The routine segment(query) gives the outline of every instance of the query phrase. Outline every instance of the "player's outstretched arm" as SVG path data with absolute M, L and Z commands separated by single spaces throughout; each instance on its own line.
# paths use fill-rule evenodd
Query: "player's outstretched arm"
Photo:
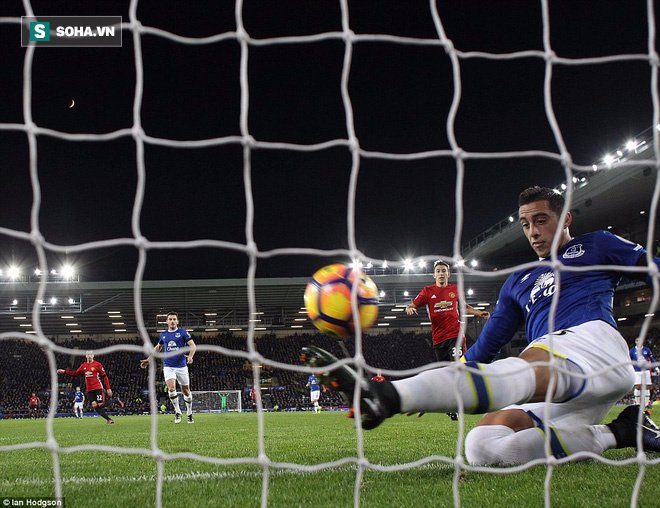
M 157 344 L 154 348 L 151 355 L 150 355 L 145 359 L 140 360 L 140 367 L 144 369 L 146 369 L 149 365 L 149 363 L 153 355 L 161 351 L 162 347 L 162 345 L 161 344 Z
M 409 303 L 411 304 L 407 305 L 405 310 L 407 315 L 414 315 L 412 314 L 418 315 L 418 307 L 413 303 Z
M 466 313 L 472 315 L 483 318 L 483 319 L 487 319 L 491 316 L 490 312 L 481 310 L 474 309 L 473 307 L 468 304 L 466 304 Z
M 187 365 L 193 363 L 193 358 L 196 351 L 196 346 L 195 342 L 191 339 L 187 342 L 187 344 L 191 349 L 189 353 L 186 357 L 187 361 Z

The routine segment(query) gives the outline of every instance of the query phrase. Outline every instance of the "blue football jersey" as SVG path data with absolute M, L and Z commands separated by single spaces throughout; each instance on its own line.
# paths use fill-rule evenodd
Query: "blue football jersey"
M 320 389 L 317 378 L 314 374 L 313 374 L 309 376 L 308 381 L 308 382 L 310 386 L 310 391 L 316 391 L 320 390 Z
M 164 345 L 164 352 L 168 352 L 177 351 L 187 346 L 187 342 L 192 339 L 186 329 L 178 328 L 175 332 L 165 331 L 160 333 L 159 344 Z M 187 360 L 183 353 L 165 358 L 164 357 L 163 366 L 178 368 L 187 366 Z
M 74 402 L 79 403 L 83 402 L 83 393 L 80 391 L 76 391 L 74 395 Z
M 650 349 L 644 345 L 642 348 L 633 347 L 630 351 L 630 357 L 633 362 L 642 361 L 644 360 L 655 364 L 655 360 Z M 641 371 L 642 369 L 639 365 L 635 364 L 633 366 L 635 371 Z
M 624 267 L 617 270 L 562 271 L 559 278 L 549 265 L 539 265 L 513 273 L 505 282 L 500 292 L 497 304 L 476 342 L 465 354 L 465 360 L 485 362 L 493 359 L 524 323 L 528 343 L 549 332 L 549 315 L 554 293 L 560 288 L 560 295 L 554 319 L 554 330 L 560 330 L 596 320 L 602 320 L 616 328 L 612 306 L 614 291 L 622 276 L 627 274 Z M 641 246 L 605 231 L 597 231 L 574 238 L 558 251 L 558 260 L 567 267 L 580 267 L 596 265 L 615 265 L 634 267 L 646 252 Z

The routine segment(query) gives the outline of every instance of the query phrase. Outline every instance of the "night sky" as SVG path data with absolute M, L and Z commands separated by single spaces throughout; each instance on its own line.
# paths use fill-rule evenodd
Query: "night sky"
M 254 203 L 253 239 L 260 253 L 282 248 L 349 249 L 347 213 L 352 157 L 346 143 L 310 150 L 310 145 L 348 139 L 346 111 L 340 90 L 346 42 L 337 36 L 301 43 L 265 44 L 274 38 L 342 32 L 342 14 L 340 1 L 243 1 L 243 27 L 253 42 L 248 45 L 248 133 L 259 143 L 290 143 L 306 151 L 261 145 L 249 151 L 250 196 Z M 140 36 L 145 85 L 139 119 L 146 136 L 158 140 L 226 140 L 205 148 L 181 148 L 145 141 L 146 186 L 139 219 L 140 234 L 152 242 L 204 240 L 231 242 L 239 248 L 152 249 L 148 252 L 145 280 L 246 277 L 249 259 L 239 247 L 246 244 L 246 195 L 243 145 L 234 138 L 241 136 L 241 46 L 235 36 L 209 44 L 186 45 L 150 33 Z M 381 39 L 353 41 L 348 84 L 355 134 L 362 151 L 355 195 L 355 235 L 357 247 L 366 257 L 396 261 L 404 257 L 453 255 L 456 209 L 457 164 L 450 154 L 391 161 L 375 153 L 406 155 L 451 149 L 446 125 L 455 89 L 451 58 L 441 45 L 403 44 Z M 575 66 L 576 59 L 648 53 L 647 2 L 593 0 L 578 2 L 549 0 L 549 41 L 556 56 L 570 61 L 553 65 L 552 103 L 565 145 L 576 165 L 587 166 L 652 125 L 651 64 L 643 59 Z M 437 8 L 444 32 L 458 53 L 462 94 L 453 130 L 458 145 L 469 154 L 535 150 L 560 153 L 542 101 L 546 62 L 539 54 L 497 59 L 484 58 L 481 52 L 502 55 L 544 50 L 541 1 L 440 1 Z M 37 137 L 39 186 L 42 195 L 37 227 L 48 243 L 58 247 L 47 254 L 50 267 L 74 261 L 84 280 L 129 280 L 134 277 L 138 259 L 136 247 L 118 246 L 63 252 L 67 246 L 116 238 L 133 238 L 132 216 L 137 184 L 137 144 L 129 134 L 111 141 L 75 142 L 42 134 Z M 136 61 L 132 32 L 124 30 L 122 48 L 36 48 L 31 73 L 33 119 L 37 126 L 65 133 L 109 133 L 132 127 L 136 80 Z M 30 179 L 27 135 L 23 131 L 23 69 L 26 50 L 20 46 L 20 27 L 6 18 L 27 15 L 20 0 L 5 0 L 0 7 L 1 82 L 0 121 L 0 166 L 3 176 L 0 228 L 29 233 L 33 193 Z M 555 186 L 565 179 L 560 163 L 545 157 L 483 158 L 465 160 L 463 244 L 515 210 L 517 194 L 531 184 Z M 142 25 L 196 39 L 236 31 L 235 3 L 227 1 L 188 2 L 152 0 L 138 2 L 137 17 Z M 418 39 L 440 39 L 427 1 L 348 1 L 348 26 L 357 36 L 379 34 Z M 279 255 L 258 259 L 256 277 L 306 276 L 328 262 L 347 261 L 341 256 Z M 129 1 L 31 1 L 35 15 L 120 15 L 128 22 Z M 0 231 L 0 264 L 20 264 L 26 273 L 37 264 L 34 246 Z

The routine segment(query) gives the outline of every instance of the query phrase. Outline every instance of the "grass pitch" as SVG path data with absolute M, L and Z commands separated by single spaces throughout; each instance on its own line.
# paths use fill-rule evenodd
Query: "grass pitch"
M 422 417 L 395 416 L 373 431 L 364 432 L 363 448 L 359 446 L 356 431 L 344 412 L 267 413 L 263 415 L 263 449 L 259 445 L 260 426 L 256 413 L 195 414 L 195 424 L 173 424 L 173 416 L 130 416 L 116 418 L 116 425 L 108 425 L 100 418 L 61 418 L 53 420 L 53 448 L 61 448 L 55 455 L 47 447 L 47 420 L 0 420 L 0 497 L 55 496 L 54 459 L 59 460 L 62 494 L 68 507 L 96 504 L 107 507 L 154 506 L 160 494 L 163 506 L 257 507 L 264 503 L 273 506 L 354 507 L 356 482 L 359 486 L 360 507 L 453 506 L 456 495 L 465 507 L 543 506 L 544 484 L 551 472 L 549 487 L 551 506 L 630 506 L 636 479 L 641 478 L 638 506 L 657 506 L 657 486 L 660 482 L 660 456 L 652 454 L 646 467 L 636 463 L 624 464 L 637 456 L 634 450 L 611 450 L 604 457 L 622 462 L 615 466 L 593 461 L 566 464 L 554 467 L 538 466 L 506 475 L 507 468 L 491 468 L 489 472 L 456 470 L 458 425 L 443 414 L 427 414 Z M 465 416 L 465 432 L 479 420 L 479 416 Z M 7 446 L 21 444 L 27 448 L 7 452 Z M 162 467 L 162 492 L 158 491 L 159 463 Z M 361 448 L 366 468 L 357 466 Z M 157 430 L 153 447 L 151 429 L 154 422 Z M 614 408 L 609 418 L 614 417 L 622 408 Z M 160 463 L 153 451 L 162 451 Z

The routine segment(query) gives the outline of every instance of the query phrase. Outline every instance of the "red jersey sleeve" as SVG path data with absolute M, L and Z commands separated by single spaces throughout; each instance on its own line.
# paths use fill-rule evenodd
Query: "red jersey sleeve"
M 74 371 L 70 370 L 66 370 L 63 372 L 67 375 L 72 376 L 77 376 L 83 373 L 84 371 L 82 370 L 84 366 L 84 362 L 78 369 Z
M 417 308 L 427 305 L 428 301 L 428 292 L 426 287 L 424 287 L 413 301 L 413 303 Z
M 102 364 L 98 363 L 98 372 L 99 378 L 105 386 L 106 390 L 110 390 L 111 388 L 109 381 L 109 379 L 104 368 Z

